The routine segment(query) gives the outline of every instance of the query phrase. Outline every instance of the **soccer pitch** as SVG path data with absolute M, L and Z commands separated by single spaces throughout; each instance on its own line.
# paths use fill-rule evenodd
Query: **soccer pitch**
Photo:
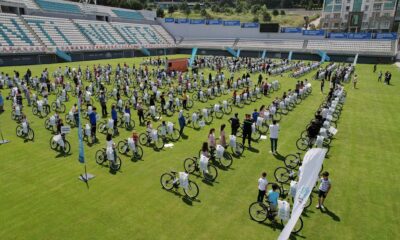
M 15 134 L 17 123 L 11 119 L 10 101 L 5 101 L 5 113 L 0 114 L 0 126 L 3 136 L 12 142 L 0 146 L 0 239 L 235 239 L 276 239 L 281 231 L 280 224 L 275 225 L 267 220 L 263 225 L 250 220 L 248 207 L 257 197 L 257 180 L 263 171 L 268 172 L 268 181 L 275 182 L 273 172 L 277 167 L 284 166 L 283 162 L 269 153 L 270 147 L 269 138 L 253 144 L 253 150 L 246 149 L 242 157 L 234 159 L 232 167 L 226 170 L 218 169 L 219 173 L 215 183 L 204 183 L 201 179 L 191 174 L 190 178 L 199 185 L 200 193 L 196 200 L 190 201 L 184 198 L 182 188 L 178 194 L 161 189 L 160 175 L 173 169 L 182 172 L 184 159 L 197 155 L 203 141 L 207 141 L 208 129 L 215 128 L 217 137 L 221 123 L 227 124 L 226 134 L 230 134 L 229 115 L 214 121 L 199 132 L 187 126 L 184 131 L 186 139 L 181 138 L 172 148 L 165 148 L 158 152 L 143 146 L 143 160 L 134 162 L 121 154 L 122 169 L 114 175 L 106 168 L 95 163 L 95 151 L 105 147 L 105 135 L 97 133 L 100 143 L 89 147 L 85 142 L 85 155 L 88 171 L 96 176 L 87 186 L 77 179 L 83 171 L 83 165 L 78 162 L 78 138 L 76 127 L 66 138 L 71 144 L 71 155 L 65 157 L 50 149 L 49 142 L 52 134 L 44 128 L 44 120 L 34 116 L 24 100 L 24 110 L 35 133 L 34 142 L 25 142 Z M 326 212 L 315 209 L 316 193 L 312 206 L 303 213 L 304 229 L 297 235 L 292 236 L 297 239 L 399 239 L 400 188 L 396 186 L 396 179 L 400 169 L 398 161 L 400 154 L 399 71 L 394 65 L 379 65 L 376 73 L 372 73 L 373 65 L 360 64 L 355 67 L 358 78 L 358 89 L 353 89 L 351 83 L 345 85 L 347 96 L 338 124 L 338 133 L 332 142 L 328 157 L 324 163 L 324 169 L 330 172 L 332 189 L 325 203 Z M 278 150 L 282 156 L 298 152 L 295 143 L 326 96 L 329 84 L 325 84 L 325 94 L 321 94 L 319 81 L 311 80 L 316 72 L 312 71 L 298 80 L 310 79 L 313 87 L 313 93 L 281 120 Z M 82 67 L 82 72 L 87 66 L 111 64 L 114 68 L 119 63 L 139 66 L 144 58 L 132 58 L 17 67 L 2 67 L 0 71 L 13 76 L 13 71 L 18 70 L 22 77 L 29 67 L 33 76 L 39 75 L 46 66 L 51 75 L 58 66 Z M 281 76 L 270 76 L 269 81 L 277 79 L 281 84 L 280 90 L 240 109 L 234 107 L 232 113 L 237 112 L 242 121 L 245 113 L 251 113 L 262 105 L 269 105 L 273 99 L 289 89 L 294 89 L 297 80 L 285 73 Z M 379 70 L 392 72 L 392 85 L 388 86 L 377 81 Z M 227 99 L 231 95 L 224 95 L 206 103 L 195 102 L 195 106 L 189 112 L 209 106 L 213 103 Z M 113 140 L 117 142 L 131 136 L 130 132 L 120 128 L 120 135 Z M 145 127 L 139 125 L 136 110 L 132 112 L 136 125 L 135 129 L 140 133 L 145 131 Z M 171 117 L 162 118 L 178 124 L 177 113 Z M 75 101 L 72 97 L 67 104 L 67 113 Z M 251 75 L 253 82 L 257 81 L 259 73 Z M 50 95 L 49 104 L 55 100 L 55 95 Z M 9 90 L 2 89 L 3 96 L 8 95 Z M 183 55 L 175 55 L 168 58 L 187 57 Z M 235 73 L 235 79 L 246 72 Z M 100 106 L 97 101 L 95 105 L 101 115 Z M 211 69 L 203 70 L 207 77 Z M 113 101 L 108 101 L 108 112 L 110 106 Z M 152 124 L 157 127 L 161 122 Z

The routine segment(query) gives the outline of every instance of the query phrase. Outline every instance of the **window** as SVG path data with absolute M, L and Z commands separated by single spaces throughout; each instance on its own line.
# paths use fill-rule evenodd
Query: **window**
M 339 23 L 334 23 L 334 27 L 337 28 L 339 27 Z
M 368 22 L 363 22 L 362 25 L 363 28 L 367 28 L 368 26 Z
M 330 19 L 330 14 L 326 14 L 325 17 L 326 19 Z
M 373 12 L 372 15 L 373 18 L 379 18 L 380 16 L 380 12 Z
M 328 22 L 325 22 L 323 26 L 324 28 L 328 28 Z
M 339 19 L 340 17 L 340 13 L 335 13 L 333 16 L 334 19 Z
M 383 16 L 386 17 L 390 17 L 390 13 L 384 13 Z
M 350 10 L 350 6 L 346 6 L 346 11 L 349 11 Z
M 365 11 L 368 11 L 369 7 L 369 5 L 365 5 L 364 8 Z
M 342 0 L 335 0 L 336 5 L 337 4 L 341 4 L 342 2 Z
M 388 21 L 386 21 L 382 23 L 382 28 L 386 28 L 385 29 L 389 28 L 390 22 Z
M 344 18 L 347 19 L 348 19 L 348 14 L 345 14 Z
M 382 4 L 381 3 L 377 3 L 373 5 L 373 10 L 378 11 L 380 11 L 382 6 Z

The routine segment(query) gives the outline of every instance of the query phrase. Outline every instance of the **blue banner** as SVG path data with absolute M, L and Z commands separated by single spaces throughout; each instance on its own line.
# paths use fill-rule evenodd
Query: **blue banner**
M 165 23 L 174 23 L 175 19 L 173 18 L 165 18 Z
M 283 27 L 285 28 L 281 28 L 281 32 L 284 33 L 301 33 L 302 31 L 302 29 L 301 28 L 289 27 Z
M 396 40 L 397 38 L 397 33 L 393 32 L 394 33 L 377 33 L 376 35 L 376 39 L 381 39 Z
M 189 23 L 189 19 L 175 19 L 175 23 L 181 24 L 185 24 Z
M 343 39 L 348 38 L 348 33 L 329 33 L 328 36 L 328 38 L 337 39 Z
M 221 25 L 222 24 L 222 20 L 206 20 L 206 24 L 209 25 Z
M 325 35 L 325 31 L 323 30 L 304 30 L 303 33 L 303 35 L 314 36 L 323 36 Z
M 242 23 L 241 26 L 243 28 L 259 28 L 259 23 L 254 22 L 250 22 L 248 23 Z
M 84 154 L 83 139 L 82 121 L 81 116 L 81 98 L 78 98 L 78 112 L 79 116 L 78 131 L 79 149 L 78 161 L 84 164 L 85 162 Z
M 229 20 L 227 21 L 223 21 L 223 25 L 226 26 L 240 26 L 240 21 L 238 20 Z
M 372 38 L 372 34 L 370 33 L 348 33 L 348 38 L 351 39 L 370 39 Z
M 190 24 L 205 24 L 205 20 L 203 19 L 190 19 Z

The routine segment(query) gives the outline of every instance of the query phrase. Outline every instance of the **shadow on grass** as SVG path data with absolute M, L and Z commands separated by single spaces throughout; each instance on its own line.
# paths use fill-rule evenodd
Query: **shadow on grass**
M 253 147 L 249 148 L 248 147 L 248 151 L 249 151 L 253 153 L 257 153 L 261 152 L 257 149 Z
M 200 203 L 201 201 L 200 200 L 195 198 L 191 198 L 187 196 L 185 195 L 187 194 L 183 194 L 178 191 L 173 189 L 169 190 L 167 190 L 163 188 L 162 189 L 164 190 L 175 195 L 176 196 L 177 196 L 182 199 L 183 202 L 189 206 L 193 206 L 193 202 L 194 202 Z
M 334 221 L 339 222 L 341 221 L 340 217 L 333 212 L 329 210 L 329 209 L 325 207 L 325 210 L 322 210 L 321 208 L 321 212 L 326 214 L 331 217 Z
M 281 155 L 278 151 L 276 154 L 273 154 L 274 158 L 278 160 L 283 161 L 285 160 L 285 156 Z
M 73 155 L 70 153 L 66 154 L 62 152 L 60 152 L 54 157 L 56 158 L 60 158 L 64 157 L 64 158 Z

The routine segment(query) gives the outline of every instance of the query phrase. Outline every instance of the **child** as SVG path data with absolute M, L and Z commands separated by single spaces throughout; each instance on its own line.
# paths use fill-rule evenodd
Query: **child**
M 136 146 L 138 143 L 139 136 L 136 131 L 133 131 L 132 134 L 132 138 Z
M 208 137 L 208 143 L 211 149 L 215 149 L 216 148 L 216 144 L 215 135 L 214 136 L 215 129 L 213 128 L 211 129 L 210 129 Z
M 276 212 L 278 208 L 278 206 L 279 192 L 277 192 L 278 188 L 278 185 L 274 183 L 272 186 L 272 190 L 269 191 L 267 195 L 268 200 L 270 204 L 270 207 L 272 212 Z
M 209 156 L 208 144 L 207 142 L 203 142 L 203 143 L 201 151 L 201 155 L 202 155 L 208 158 Z
M 318 197 L 319 197 L 318 201 L 318 205 L 316 207 L 317 209 L 322 208 L 320 209 L 324 209 L 324 208 L 323 204 L 331 188 L 331 183 L 329 179 L 328 180 L 329 175 L 330 174 L 326 171 L 322 173 L 321 184 L 320 182 Z
M 225 129 L 226 125 L 224 124 L 222 124 L 220 128 L 220 145 L 224 147 L 225 148 L 227 146 L 226 141 L 226 137 L 224 129 Z

